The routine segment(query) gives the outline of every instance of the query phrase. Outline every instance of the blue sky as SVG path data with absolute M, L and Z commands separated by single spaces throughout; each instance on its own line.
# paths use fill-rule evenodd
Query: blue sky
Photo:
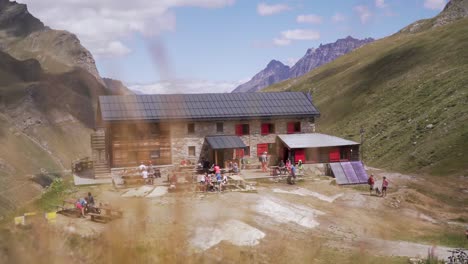
M 232 86 L 251 77 L 266 66 L 271 59 L 277 59 L 288 65 L 302 57 L 308 48 L 318 47 L 322 43 L 328 43 L 350 35 L 357 38 L 381 38 L 394 33 L 403 27 L 417 20 L 432 17 L 441 11 L 446 1 L 442 0 L 331 0 L 326 1 L 304 0 L 262 1 L 232 0 L 174 0 L 156 1 L 142 0 L 128 1 L 112 0 L 93 1 L 89 0 L 77 1 L 71 0 L 55 1 L 49 0 L 39 1 L 26 1 L 32 14 L 38 17 L 53 28 L 64 29 L 76 33 L 86 47 L 95 55 L 98 68 L 102 76 L 119 79 L 128 84 L 150 84 L 157 83 L 163 79 L 181 79 L 187 82 L 203 80 L 209 85 Z M 50 10 L 47 1 L 53 1 L 56 10 Z

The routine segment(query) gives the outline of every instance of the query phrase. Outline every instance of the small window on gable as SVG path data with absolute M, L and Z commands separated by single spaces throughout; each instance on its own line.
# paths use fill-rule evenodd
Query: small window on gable
M 223 133 L 224 131 L 224 124 L 220 122 L 221 123 L 216 123 L 216 132 L 219 133 Z
M 193 123 L 189 123 L 187 127 L 189 129 L 187 130 L 189 134 L 191 134 L 195 133 L 195 124 Z
M 188 155 L 191 156 L 195 156 L 195 146 L 189 146 L 188 149 Z

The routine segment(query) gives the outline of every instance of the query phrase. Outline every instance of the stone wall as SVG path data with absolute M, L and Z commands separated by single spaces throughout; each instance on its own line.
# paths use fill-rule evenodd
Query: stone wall
M 214 135 L 235 135 L 235 126 L 238 124 L 249 124 L 250 131 L 249 135 L 240 136 L 246 145 L 250 147 L 250 157 L 254 159 L 257 155 L 257 144 L 268 143 L 274 144 L 276 139 L 277 134 L 287 134 L 287 122 L 301 122 L 301 133 L 310 133 L 315 132 L 315 126 L 313 119 L 282 119 L 260 120 L 230 121 L 222 121 L 186 122 L 171 123 L 170 132 L 172 144 L 172 160 L 173 164 L 178 164 L 183 160 L 189 160 L 194 163 L 198 163 L 203 156 L 209 158 L 209 148 L 204 144 L 205 140 L 205 136 Z M 261 123 L 270 123 L 274 124 L 275 130 L 273 134 L 265 135 L 261 135 Z M 194 123 L 195 125 L 193 134 L 188 132 L 188 123 Z M 223 133 L 217 132 L 217 123 L 223 122 Z M 195 146 L 195 156 L 189 156 L 189 146 Z M 275 153 L 268 153 L 271 155 L 270 160 L 275 163 L 277 159 Z

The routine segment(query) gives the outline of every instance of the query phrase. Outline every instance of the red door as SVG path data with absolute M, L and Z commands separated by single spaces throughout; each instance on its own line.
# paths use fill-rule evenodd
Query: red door
M 295 149 L 295 162 L 298 162 L 300 159 L 304 164 L 305 160 L 305 149 Z
M 263 144 L 258 144 L 257 147 L 257 156 L 260 156 L 264 153 L 262 152 L 267 152 L 268 150 L 268 143 L 261 143 Z
M 331 150 L 330 148 L 329 157 L 329 161 L 332 162 L 339 162 L 340 160 L 340 149 L 338 148 L 332 148 Z

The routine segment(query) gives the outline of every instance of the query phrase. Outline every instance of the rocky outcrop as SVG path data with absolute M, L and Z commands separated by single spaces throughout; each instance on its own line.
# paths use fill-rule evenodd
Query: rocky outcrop
M 447 4 L 441 13 L 439 13 L 436 17 L 429 19 L 425 19 L 417 21 L 407 26 L 398 32 L 401 33 L 417 33 L 434 28 L 446 25 L 461 19 L 468 17 L 468 0 L 450 0 Z
M 339 57 L 348 53 L 355 49 L 375 40 L 371 38 L 364 39 L 360 40 L 349 36 L 343 39 L 338 39 L 336 42 L 323 45 L 322 44 L 316 49 L 308 49 L 306 53 L 291 69 L 289 76 L 289 78 L 295 78 L 301 76 L 315 68 L 332 61 Z
M 0 50 L 5 52 L 20 60 L 35 59 L 39 62 L 44 70 L 53 73 L 61 73 L 71 71 L 75 66 L 84 69 L 93 75 L 99 82 L 103 83 L 96 67 L 94 58 L 90 52 L 82 46 L 78 38 L 73 34 L 66 31 L 58 30 L 53 30 L 47 27 L 38 19 L 29 13 L 26 5 L 6 0 L 0 0 Z
M 288 79 L 289 75 L 290 67 L 276 60 L 271 60 L 267 67 L 254 76 L 251 80 L 239 86 L 233 91 L 234 93 L 239 92 L 255 92 L 260 90 L 263 88 L 278 82 Z
M 103 78 L 103 80 L 107 89 L 113 94 L 124 95 L 130 95 L 135 93 L 133 92 L 120 81 L 109 78 Z
M 291 68 L 278 61 L 273 60 L 268 64 L 266 68 L 257 74 L 249 81 L 237 87 L 233 92 L 256 92 L 266 87 L 284 80 L 301 76 L 317 67 L 332 61 L 341 56 L 361 46 L 374 41 L 372 38 L 368 38 L 361 40 L 349 36 L 346 38 L 337 40 L 336 42 L 323 45 L 322 44 L 316 49 L 308 49 L 305 55 Z

